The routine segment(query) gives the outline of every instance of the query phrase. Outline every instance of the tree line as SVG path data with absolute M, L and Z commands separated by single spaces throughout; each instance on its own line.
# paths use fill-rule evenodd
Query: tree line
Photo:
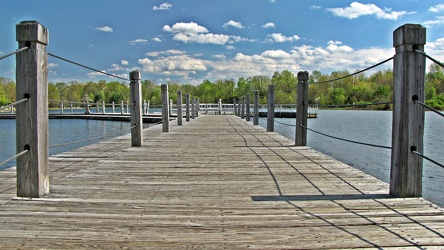
M 380 70 L 369 75 L 362 73 L 336 81 L 325 83 L 318 83 L 350 75 L 349 71 L 338 71 L 327 74 L 314 70 L 309 76 L 309 103 L 323 105 L 366 104 L 370 103 L 389 102 L 393 101 L 393 71 L 388 69 Z M 261 75 L 249 77 L 242 77 L 237 80 L 231 79 L 223 79 L 213 82 L 206 80 L 199 85 L 181 84 L 171 81 L 168 84 L 169 95 L 172 100 L 177 103 L 177 91 L 181 90 L 183 94 L 188 94 L 199 98 L 200 103 L 217 103 L 220 98 L 223 103 L 231 103 L 238 97 L 248 95 L 252 96 L 254 90 L 259 90 L 260 103 L 267 103 L 268 84 L 275 84 L 275 99 L 277 104 L 295 104 L 297 93 L 297 78 L 295 74 L 287 70 L 281 72 L 275 72 L 271 77 Z M 92 81 L 84 83 L 74 81 L 66 83 L 62 82 L 49 83 L 48 90 L 48 100 L 57 100 L 73 102 L 81 102 L 86 96 L 93 102 L 119 103 L 129 101 L 129 87 L 128 83 L 113 81 L 108 82 L 101 80 L 97 82 Z M 438 64 L 432 64 L 426 74 L 425 95 L 427 104 L 440 110 L 444 110 L 444 70 Z M 142 80 L 142 91 L 143 99 L 154 105 L 161 105 L 161 92 L 160 85 L 150 80 Z M 15 83 L 10 79 L 0 77 L 0 107 L 15 101 Z M 376 108 L 387 109 L 386 104 Z

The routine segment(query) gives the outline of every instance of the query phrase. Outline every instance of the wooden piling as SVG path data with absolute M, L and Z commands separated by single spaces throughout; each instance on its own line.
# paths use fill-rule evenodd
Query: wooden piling
M 259 123 L 259 92 L 258 90 L 254 90 L 254 108 L 253 121 L 253 125 L 258 125 Z
M 298 83 L 297 103 L 296 120 L 295 144 L 295 146 L 307 146 L 307 129 L 301 126 L 307 126 L 308 104 L 308 85 L 309 73 L 306 71 L 301 71 L 297 73 Z
M 193 95 L 191 103 L 191 119 L 195 119 L 195 98 Z
M 177 93 L 177 125 L 181 126 L 183 124 L 183 120 L 182 103 L 182 91 L 178 90 Z
M 420 25 L 410 24 L 406 24 L 395 30 L 393 34 L 393 45 L 396 50 L 393 69 L 394 79 L 394 104 L 392 128 L 392 148 L 391 165 L 390 188 L 390 194 L 397 197 L 417 197 L 422 196 L 422 181 L 423 159 L 411 152 L 412 150 L 423 153 L 424 113 L 424 108 L 414 102 L 416 100 L 424 102 L 425 96 L 424 92 L 425 70 L 425 57 L 414 50 L 424 51 L 424 46 L 426 42 L 426 28 Z
M 267 132 L 274 132 L 274 118 L 275 102 L 275 98 L 274 100 L 275 95 L 274 91 L 275 87 L 273 84 L 268 86 L 268 100 L 267 119 Z
M 131 143 L 133 147 L 138 147 L 142 146 L 143 142 L 143 136 L 142 129 L 143 131 L 142 104 L 142 93 L 141 80 L 141 76 L 140 72 L 136 70 L 129 73 L 130 83 L 130 100 L 131 104 L 130 106 L 131 112 L 130 110 L 131 122 Z
M 48 30 L 42 25 L 35 21 L 24 21 L 16 25 L 16 38 L 19 49 L 29 46 L 29 49 L 21 52 L 16 55 L 16 99 L 20 100 L 28 97 L 28 101 L 20 104 L 16 106 L 16 150 L 18 154 L 28 149 L 27 153 L 17 158 L 17 196 L 36 198 L 41 197 L 49 193 L 49 177 L 48 166 L 49 162 L 48 139 L 48 58 L 46 47 L 48 43 Z
M 186 122 L 189 122 L 190 120 L 190 94 L 187 93 L 186 96 Z
M 168 85 L 166 84 L 162 84 L 161 86 L 162 104 L 162 132 L 169 132 L 170 127 L 169 124 L 169 104 L 168 89 Z
M 246 121 L 250 121 L 251 119 L 250 101 L 250 95 L 248 94 L 247 93 L 245 101 L 246 103 Z

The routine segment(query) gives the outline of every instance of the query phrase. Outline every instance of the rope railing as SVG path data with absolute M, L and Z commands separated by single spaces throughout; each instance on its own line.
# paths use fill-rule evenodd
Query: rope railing
M 52 53 L 48 53 L 48 55 L 63 61 L 79 66 L 96 72 L 99 73 L 112 77 L 123 80 L 127 81 L 131 81 L 130 79 L 121 77 L 116 75 L 112 74 L 99 70 L 93 68 L 70 60 L 64 58 L 53 54 Z
M 412 100 L 416 103 L 424 107 L 437 114 L 441 116 L 442 117 L 444 117 L 444 114 L 437 110 L 417 100 Z
M 420 54 L 421 54 L 435 63 L 440 66 L 444 68 L 444 64 L 440 62 L 432 57 L 428 55 L 424 52 L 419 50 L 416 50 L 414 51 Z
M 28 101 L 28 98 L 24 98 L 20 100 L 5 106 L 0 107 L 0 111 L 6 109 L 10 108 L 17 105 L 18 104 Z
M 362 70 L 357 71 L 354 73 L 341 77 L 329 80 L 317 82 L 310 82 L 307 84 L 317 84 L 328 83 L 344 79 L 364 72 L 381 65 L 393 59 L 395 57 L 391 57 L 381 62 L 369 67 Z
M 374 144 L 367 143 L 351 140 L 342 138 L 329 135 L 315 130 L 309 128 L 301 124 L 301 128 L 302 127 L 308 130 L 321 135 L 331 138 L 339 140 L 348 142 L 362 145 L 367 146 L 375 147 L 377 148 L 392 149 L 391 147 L 378 145 Z
M 439 163 L 436 161 L 424 155 L 413 149 L 411 149 L 411 151 L 412 153 L 417 155 L 437 165 L 443 168 L 444 168 L 444 165 Z
M 313 104 L 308 104 L 311 105 L 316 105 L 318 107 L 356 107 L 369 106 L 384 105 L 393 104 L 393 102 L 381 102 L 377 103 L 371 103 L 349 104 L 331 105 Z
M 19 153 L 14 156 L 11 157 L 0 163 L 0 166 L 4 165 L 9 162 L 23 155 L 29 151 L 29 149 L 25 149 L 25 150 Z
M 8 57 L 19 53 L 20 52 L 24 51 L 30 48 L 28 47 L 24 47 L 20 49 L 15 50 L 17 51 L 12 52 L 0 57 L 0 60 L 2 60 Z

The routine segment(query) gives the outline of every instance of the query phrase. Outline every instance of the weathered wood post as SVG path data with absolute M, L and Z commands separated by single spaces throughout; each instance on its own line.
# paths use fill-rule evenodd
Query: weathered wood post
M 246 96 L 246 121 L 250 121 L 251 119 L 250 100 L 250 96 L 248 93 Z
M 146 110 L 147 106 L 147 103 L 145 99 L 143 102 L 143 114 L 147 114 Z
M 112 105 L 112 112 L 114 115 L 115 111 L 115 103 L 113 100 Z
M 237 111 L 237 107 L 236 100 L 234 97 L 233 102 L 233 106 L 234 112 L 233 112 L 236 117 L 238 115 Z
M 106 112 L 106 110 L 105 101 L 102 101 L 102 114 L 105 114 Z
M 169 116 L 172 116 L 173 114 L 172 110 L 173 108 L 173 100 L 171 99 L 169 99 Z
M 100 102 L 96 101 L 96 114 L 100 113 L 99 112 L 99 103 Z
M 16 38 L 19 49 L 29 46 L 29 49 L 21 52 L 16 55 L 16 101 L 27 97 L 28 101 L 16 106 L 16 150 L 18 154 L 28 149 L 28 152 L 17 158 L 16 162 L 17 168 L 17 196 L 35 198 L 41 197 L 49 193 L 49 175 L 48 166 L 49 164 L 48 147 L 48 56 L 46 50 L 48 42 L 48 30 L 42 25 L 35 21 L 24 21 L 16 25 Z
M 186 96 L 186 122 L 189 122 L 190 120 L 190 94 L 187 93 Z
M 275 95 L 274 91 L 275 87 L 273 84 L 268 86 L 268 100 L 267 119 L 267 132 L 274 132 L 274 119 L 275 101 Z
M 60 106 L 61 114 L 65 113 L 64 112 L 64 106 L 63 101 L 60 102 Z
M 195 98 L 193 95 L 192 99 L 191 108 L 191 119 L 195 119 Z
M 245 96 L 242 96 L 241 99 L 241 119 L 245 119 Z
M 196 117 L 200 116 L 199 115 L 200 107 L 199 98 L 196 98 Z
M 393 45 L 396 51 L 394 58 L 393 75 L 394 73 L 394 101 L 392 129 L 392 146 L 391 165 L 390 188 L 390 194 L 397 197 L 417 197 L 422 196 L 422 181 L 423 159 L 410 151 L 423 152 L 424 114 L 424 108 L 414 102 L 416 100 L 424 102 L 425 96 L 424 92 L 425 70 L 425 57 L 414 50 L 424 51 L 424 46 L 426 42 L 426 28 L 420 25 L 411 24 L 407 24 L 395 30 L 393 34 Z
M 168 85 L 166 84 L 162 84 L 161 86 L 162 104 L 162 132 L 169 132 L 169 104 L 168 89 Z
M 71 101 L 70 106 L 70 112 L 72 115 L 73 111 L 73 104 Z
M 238 97 L 238 115 L 236 116 L 241 117 L 241 108 L 242 104 L 241 106 L 242 101 L 241 103 L 241 99 L 242 98 Z
M 254 105 L 253 110 L 254 108 L 253 121 L 253 125 L 258 125 L 259 123 L 259 92 L 258 90 L 254 90 Z
M 146 110 L 146 114 L 149 114 L 150 105 L 150 101 L 148 101 L 147 104 Z
M 177 93 L 177 125 L 181 126 L 183 123 L 182 100 L 182 91 L 178 90 Z
M 295 146 L 307 146 L 307 129 L 301 126 L 307 126 L 308 110 L 308 85 L 309 73 L 306 71 L 301 71 L 297 73 L 298 83 L 297 103 L 296 118 L 296 123 Z
M 127 101 L 126 104 L 126 113 L 129 113 L 130 112 L 129 107 L 129 101 Z
M 141 80 L 141 76 L 140 72 L 136 70 L 129 73 L 130 83 L 130 100 L 131 104 L 130 106 L 131 112 L 130 110 L 131 122 L 131 143 L 133 147 L 138 147 L 142 146 L 143 142 L 143 124 L 142 111 L 143 113 L 142 104 L 142 93 Z
M 218 115 L 222 115 L 222 102 L 220 98 L 218 101 Z

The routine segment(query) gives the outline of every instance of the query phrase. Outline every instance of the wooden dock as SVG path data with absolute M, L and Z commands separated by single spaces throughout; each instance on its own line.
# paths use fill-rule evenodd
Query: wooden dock
M 11 170 L 0 171 L 0 249 L 118 249 L 150 248 L 155 249 L 199 248 L 204 249 L 271 249 L 382 248 L 397 247 L 401 248 L 444 249 L 444 209 L 421 198 L 400 199 L 389 196 L 387 184 L 310 148 L 293 146 L 294 142 L 234 116 L 208 116 L 199 117 L 181 126 L 172 125 L 170 133 L 161 133 L 161 125 L 144 130 L 144 146 L 132 149 L 129 135 L 102 142 L 50 157 L 50 195 L 44 198 L 34 199 L 15 198 L 15 172 Z

